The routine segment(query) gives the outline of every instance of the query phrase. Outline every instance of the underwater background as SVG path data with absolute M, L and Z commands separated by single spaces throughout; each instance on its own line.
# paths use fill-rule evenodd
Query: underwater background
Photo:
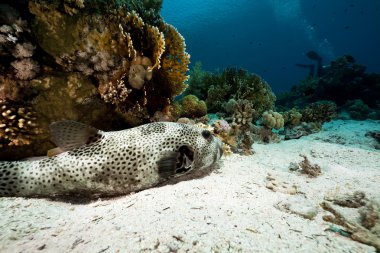
M 205 128 L 211 127 L 212 132 L 223 140 L 227 151 L 247 155 L 252 154 L 252 143 L 269 143 L 298 138 L 321 131 L 323 124 L 334 119 L 380 120 L 380 68 L 377 62 L 380 56 L 379 2 L 367 1 L 363 4 L 357 1 L 308 1 L 290 0 L 229 1 L 115 0 L 111 1 L 93 0 L 19 0 L 1 2 L 0 10 L 0 159 L 11 160 L 48 154 L 56 145 L 51 140 L 49 127 L 53 122 L 67 120 L 78 121 L 105 131 L 122 130 L 154 122 L 175 122 L 200 125 Z M 369 135 L 378 138 L 378 132 Z
M 380 252 L 380 65 L 380 29 L 379 0 L 236 0 L 1 0 L 0 5 L 0 214 L 0 252 L 335 252 Z
M 361 1 L 357 0 L 309 0 L 305 1 L 297 0 L 241 0 L 237 1 L 221 0 L 194 0 L 190 1 L 180 0 L 164 0 L 161 14 L 167 22 L 174 25 L 186 39 L 187 48 L 193 65 L 196 61 L 201 61 L 204 69 L 211 71 L 231 66 L 242 67 L 263 77 L 271 86 L 275 93 L 286 91 L 293 85 L 297 83 L 307 75 L 307 70 L 297 67 L 295 63 L 306 64 L 312 62 L 304 55 L 311 50 L 316 51 L 323 59 L 323 64 L 327 64 L 336 57 L 346 54 L 351 54 L 360 63 L 366 65 L 369 72 L 380 72 L 378 61 L 380 57 L 380 35 L 379 31 L 380 17 L 380 2 L 376 0 Z

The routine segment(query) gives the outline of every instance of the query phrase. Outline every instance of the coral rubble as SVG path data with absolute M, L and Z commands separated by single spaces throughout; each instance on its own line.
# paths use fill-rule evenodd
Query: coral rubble
M 328 222 L 338 225 L 342 227 L 346 230 L 346 234 L 352 239 L 359 242 L 372 246 L 378 251 L 380 251 L 380 204 L 378 200 L 367 200 L 364 206 L 361 204 L 359 210 L 360 218 L 359 222 L 355 221 L 351 218 L 346 216 L 340 212 L 332 205 L 329 202 L 325 201 L 321 203 L 321 207 L 332 214 L 323 216 L 323 219 Z

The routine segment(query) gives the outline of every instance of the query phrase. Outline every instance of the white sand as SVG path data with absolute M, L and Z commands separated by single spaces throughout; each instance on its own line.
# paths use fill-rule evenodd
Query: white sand
M 327 213 L 317 206 L 322 202 L 324 196 L 361 190 L 365 192 L 369 198 L 380 196 L 380 151 L 373 148 L 374 141 L 364 136 L 366 130 L 380 130 L 379 122 L 335 121 L 324 126 L 325 131 L 296 140 L 284 141 L 278 144 L 262 145 L 254 144 L 255 155 L 246 157 L 234 155 L 225 159 L 220 169 L 205 177 L 150 189 L 123 197 L 95 201 L 91 203 L 71 204 L 66 202 L 41 199 L 7 198 L 0 198 L 0 252 L 375 252 L 374 248 L 325 230 L 330 224 L 322 220 L 322 215 Z M 304 199 L 318 208 L 318 214 L 314 220 L 305 219 L 298 215 L 284 212 L 275 208 L 276 203 L 293 199 Z M 296 172 L 289 172 L 288 167 L 290 162 L 299 162 L 303 159 L 298 154 L 307 155 L 311 162 L 321 166 L 323 174 L 316 178 L 309 178 Z M 299 194 L 295 195 L 272 191 L 266 188 L 266 177 L 269 172 L 276 180 L 287 182 L 289 186 L 296 185 Z M 353 209 L 349 213 L 355 214 L 357 210 Z M 346 145 L 336 144 L 337 141 Z

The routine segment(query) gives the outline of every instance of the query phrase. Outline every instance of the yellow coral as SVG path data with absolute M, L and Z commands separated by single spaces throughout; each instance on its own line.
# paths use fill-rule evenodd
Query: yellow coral
M 158 68 L 158 70 L 161 66 L 161 58 L 163 54 L 165 51 L 165 38 L 163 33 L 159 31 L 160 30 L 156 27 L 152 26 L 147 26 L 147 31 L 149 40 L 153 42 L 153 53 L 154 65 L 150 68 L 153 69 Z
M 176 28 L 168 24 L 161 22 L 161 28 L 164 32 L 166 49 L 162 57 L 162 70 L 167 76 L 170 86 L 171 92 L 173 97 L 178 95 L 182 93 L 187 87 L 185 81 L 189 78 L 186 74 L 188 70 L 188 65 L 190 62 L 190 55 L 186 51 L 186 45 L 184 39 L 180 33 L 178 32 Z

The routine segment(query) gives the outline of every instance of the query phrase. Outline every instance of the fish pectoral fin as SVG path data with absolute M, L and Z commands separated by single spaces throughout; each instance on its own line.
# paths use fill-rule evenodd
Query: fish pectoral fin
M 90 144 L 98 140 L 102 137 L 102 131 L 90 126 L 74 121 L 58 121 L 54 122 L 49 126 L 53 142 L 60 148 L 65 151 L 71 150 L 82 146 L 88 144 Z
M 194 153 L 191 147 L 186 145 L 182 145 L 177 151 L 169 151 L 164 154 L 161 159 L 157 162 L 159 175 L 164 178 L 167 178 L 174 175 L 183 174 L 187 172 L 192 169 L 194 160 Z
M 179 156 L 179 152 L 172 151 L 168 151 L 163 154 L 161 158 L 157 163 L 159 176 L 163 178 L 167 178 L 175 174 L 176 169 L 176 165 L 178 161 Z

